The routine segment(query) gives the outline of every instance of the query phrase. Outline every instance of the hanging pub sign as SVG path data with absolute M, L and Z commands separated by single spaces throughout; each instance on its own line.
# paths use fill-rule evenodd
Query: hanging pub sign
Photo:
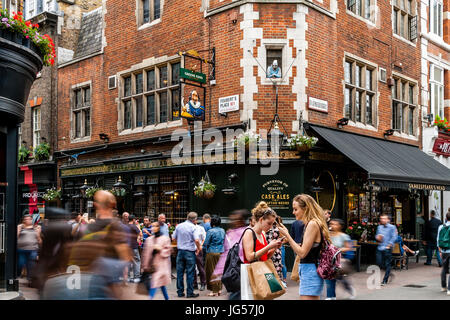
M 192 71 L 184 68 L 180 68 L 180 76 L 181 78 L 197 82 L 202 83 L 206 83 L 206 76 L 204 73 Z
M 435 141 L 433 148 L 433 152 L 437 154 L 442 155 L 446 157 L 450 157 L 450 140 L 441 138 L 437 138 Z
M 198 92 L 195 89 L 190 92 L 189 98 L 187 103 L 182 106 L 181 111 L 181 117 L 185 118 L 189 120 L 199 120 L 204 121 L 205 119 L 205 106 L 201 103 Z

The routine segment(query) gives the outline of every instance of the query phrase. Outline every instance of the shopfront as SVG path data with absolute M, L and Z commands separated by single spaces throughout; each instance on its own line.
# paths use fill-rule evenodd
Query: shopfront
M 19 221 L 24 214 L 33 214 L 33 223 L 39 223 L 39 220 L 45 219 L 45 206 L 49 205 L 43 198 L 47 190 L 57 185 L 55 175 L 56 166 L 54 162 L 47 162 L 49 163 L 30 164 L 26 166 L 19 166 L 18 191 L 18 198 L 19 202 L 18 217 Z
M 391 218 L 391 223 L 396 224 L 400 234 L 406 239 L 420 239 L 421 235 L 416 224 L 416 218 L 418 214 L 425 214 L 431 209 L 428 204 L 430 196 L 450 189 L 450 170 L 417 148 L 403 144 L 340 131 L 313 125 L 309 125 L 309 131 L 320 139 L 322 146 L 326 145 L 331 152 L 339 152 L 344 155 L 347 161 L 351 161 L 353 165 L 347 163 L 345 170 L 340 172 L 340 178 L 336 178 L 341 194 L 342 206 L 337 215 L 342 215 L 351 231 L 347 230 L 355 240 L 374 240 L 376 224 L 381 213 L 387 213 Z

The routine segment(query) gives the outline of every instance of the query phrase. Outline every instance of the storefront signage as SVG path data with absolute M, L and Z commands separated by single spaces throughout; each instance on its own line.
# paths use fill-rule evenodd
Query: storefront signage
M 436 185 L 418 184 L 410 184 L 408 185 L 410 189 L 430 190 L 438 190 L 445 191 L 446 189 L 446 187 L 444 186 Z
M 23 192 L 22 197 L 25 198 L 33 198 L 33 199 L 35 203 L 38 198 L 42 198 L 45 193 L 46 192 L 42 192 L 32 191 L 34 192 L 24 193 Z
M 290 207 L 290 195 L 288 191 L 288 184 L 280 180 L 270 180 L 262 185 L 263 191 L 260 200 L 265 201 L 268 205 L 270 207 L 275 210 L 288 210 Z
M 179 166 L 180 164 L 174 162 L 169 158 L 165 159 L 149 160 L 131 162 L 105 165 L 100 165 L 88 167 L 76 168 L 61 168 L 61 177 L 78 176 L 93 174 L 100 174 L 144 170 Z M 225 163 L 228 161 L 243 161 L 240 152 L 235 152 L 230 160 L 230 155 L 224 153 L 220 156 L 212 155 L 208 155 L 191 157 L 190 164 L 202 164 Z M 253 160 L 274 159 L 278 157 L 266 151 L 264 152 L 261 151 L 257 154 L 250 155 L 250 161 Z M 300 159 L 296 151 L 284 151 L 280 153 L 280 159 Z
M 434 152 L 437 154 L 442 155 L 446 157 L 450 157 L 450 140 L 439 138 L 438 137 L 435 141 L 433 148 L 433 152 Z
M 239 95 L 232 95 L 234 96 L 222 97 L 224 98 L 219 98 L 219 113 L 225 113 L 239 110 Z
M 202 73 L 192 71 L 184 68 L 180 68 L 180 77 L 186 79 L 197 82 L 202 83 L 206 83 L 206 75 Z
M 328 113 L 328 102 L 326 101 L 310 97 L 309 98 L 309 109 L 321 112 Z

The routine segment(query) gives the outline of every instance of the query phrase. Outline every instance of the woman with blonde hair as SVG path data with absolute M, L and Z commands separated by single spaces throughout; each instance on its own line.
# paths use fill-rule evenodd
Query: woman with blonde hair
M 276 218 L 277 214 L 268 206 L 266 202 L 260 201 L 252 211 L 253 216 L 256 224 L 251 228 L 251 231 L 245 230 L 242 240 L 242 244 L 244 256 L 244 263 L 248 264 L 255 261 L 265 261 L 271 258 L 277 248 L 281 248 L 282 241 L 277 239 L 268 243 L 263 232 L 267 233 L 272 228 Z
M 323 210 L 311 196 L 304 194 L 300 194 L 295 197 L 292 205 L 294 215 L 298 216 L 303 222 L 305 226 L 304 231 L 303 241 L 301 245 L 297 244 L 292 238 L 284 225 L 280 224 L 278 228 L 281 234 L 286 237 L 291 247 L 300 258 L 299 272 L 300 280 L 300 285 L 299 289 L 300 299 L 305 300 L 318 300 L 323 290 L 324 280 L 317 274 L 317 264 L 319 259 L 322 246 L 325 239 L 330 241 L 329 231 L 324 217 Z

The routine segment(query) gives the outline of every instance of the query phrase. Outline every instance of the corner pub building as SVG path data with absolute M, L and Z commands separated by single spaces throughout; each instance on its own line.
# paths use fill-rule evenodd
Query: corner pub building
M 120 0 L 107 0 L 99 12 L 102 22 L 92 31 L 101 42 L 98 52 L 61 64 L 58 69 L 58 149 L 53 156 L 57 162 L 58 185 L 63 189 L 63 203 L 70 210 L 92 213 L 92 202 L 84 193 L 89 186 L 117 190 L 120 212 L 127 211 L 141 217 L 147 215 L 156 220 L 158 213 L 165 213 L 172 225 L 183 221 L 188 211 L 217 214 L 226 219 L 231 210 L 242 208 L 250 209 L 260 200 L 266 200 L 289 225 L 293 222 L 292 199 L 298 193 L 309 193 L 319 201 L 320 205 L 348 223 L 375 221 L 381 212 L 391 213 L 394 223 L 402 225 L 404 233 L 416 234 L 415 222 L 417 214 L 429 212 L 427 197 L 431 190 L 450 190 L 450 170 L 420 151 L 422 120 L 421 94 L 419 88 L 421 55 L 418 34 L 420 19 L 408 21 L 410 28 L 401 28 L 392 22 L 393 12 L 413 18 L 420 10 L 420 2 L 404 0 L 402 5 L 377 2 L 378 11 L 362 6 L 358 11 L 352 1 L 231 1 L 150 1 L 150 12 L 139 7 L 144 1 L 124 6 Z M 285 136 L 305 132 L 320 139 L 312 149 L 300 152 L 284 147 L 279 156 L 280 166 L 278 173 L 272 176 L 261 175 L 262 164 L 253 160 L 275 157 L 263 151 L 247 154 L 244 163 L 224 164 L 208 164 L 203 160 L 179 166 L 169 157 L 176 142 L 171 141 L 171 133 L 178 129 L 193 130 L 186 119 L 180 118 L 180 109 L 188 100 L 193 89 L 197 90 L 205 110 L 202 135 L 211 127 L 225 133 L 227 129 L 241 129 L 256 132 L 273 129 L 275 122 Z M 194 197 L 194 187 L 206 174 L 217 189 L 211 199 Z M 277 59 L 283 78 L 269 80 L 264 72 Z M 234 96 L 237 108 L 223 109 L 219 102 Z M 205 77 L 197 81 L 188 78 L 183 70 Z M 197 159 L 200 155 L 193 152 L 190 156 Z

